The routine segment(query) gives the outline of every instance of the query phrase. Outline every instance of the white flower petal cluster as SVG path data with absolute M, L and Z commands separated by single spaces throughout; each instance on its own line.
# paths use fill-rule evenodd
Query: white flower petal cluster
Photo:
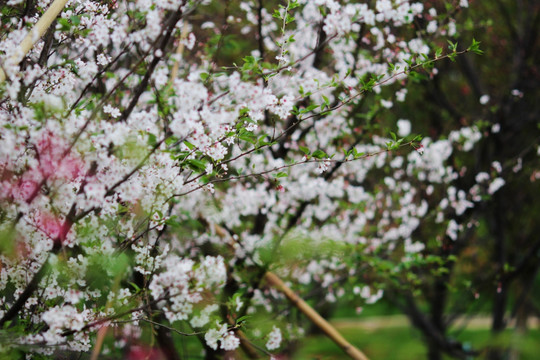
M 229 351 L 236 349 L 240 344 L 240 340 L 235 336 L 233 331 L 229 331 L 226 324 L 220 324 L 216 322 L 217 327 L 211 329 L 207 331 L 204 337 L 207 345 L 214 350 L 218 349 L 218 342 L 220 343 L 219 348 L 224 350 Z
M 187 320 L 193 312 L 193 304 L 199 303 L 203 298 L 203 291 L 220 289 L 225 283 L 226 277 L 226 271 L 224 262 L 222 257 L 212 257 L 208 256 L 203 259 L 201 263 L 197 264 L 192 259 L 181 259 L 174 255 L 166 258 L 163 263 L 164 271 L 155 276 L 149 287 L 153 298 L 159 301 L 164 310 L 166 318 L 172 322 L 179 320 Z M 202 319 L 196 319 L 195 323 L 202 323 Z
M 250 303 L 238 297 L 231 308 L 238 312 L 251 303 L 248 312 L 269 311 L 284 298 L 276 289 L 255 288 L 236 266 L 259 267 L 268 261 L 268 254 L 289 248 L 302 250 L 283 254 L 294 266 L 275 265 L 282 275 L 300 284 L 328 288 L 325 300 L 331 302 L 344 296 L 346 289 L 339 279 L 361 275 L 343 259 L 356 250 L 370 254 L 377 250 L 403 254 L 403 258 L 426 251 L 426 244 L 415 238 L 415 231 L 432 218 L 443 234 L 456 241 L 463 226 L 450 217 L 461 216 L 505 185 L 501 163 L 472 176 L 477 182 L 469 189 L 459 189 L 455 183 L 468 169 L 455 169 L 450 160 L 456 149 L 467 152 L 475 148 L 483 135 L 476 126 L 451 131 L 447 138 L 426 138 L 407 152 L 386 152 L 387 139 L 376 135 L 364 142 L 364 118 L 355 118 L 356 106 L 366 99 L 394 112 L 407 96 L 403 71 L 408 62 L 432 53 L 425 38 L 408 31 L 415 18 L 425 17 L 427 34 L 440 35 L 443 23 L 432 8 L 425 12 L 423 2 L 384 0 L 362 3 L 331 0 L 299 0 L 292 24 L 285 24 L 251 2 L 240 2 L 241 16 L 229 16 L 227 27 L 248 37 L 260 29 L 262 38 L 237 65 L 220 67 L 223 60 L 210 42 L 223 26 L 211 19 L 193 21 L 194 6 L 204 7 L 209 1 L 150 0 L 101 2 L 86 0 L 71 0 L 59 17 L 50 39 L 38 39 L 21 66 L 17 60 L 23 56 L 18 45 L 51 1 L 40 1 L 34 16 L 7 21 L 0 40 L 0 62 L 8 80 L 0 84 L 0 234 L 13 238 L 13 253 L 0 253 L 0 320 L 42 268 L 47 272 L 19 312 L 35 334 L 21 339 L 28 344 L 64 345 L 74 351 L 88 351 L 97 326 L 86 328 L 92 322 L 119 316 L 121 321 L 136 321 L 142 328 L 150 300 L 174 328 L 176 321 L 186 321 L 205 332 L 205 340 L 210 349 L 235 350 L 241 340 L 219 318 L 217 303 L 228 280 L 254 296 Z M 384 291 L 359 283 L 358 294 L 369 304 L 381 298 Z M 267 350 L 278 350 L 284 338 L 276 325 L 268 335 Z M 142 333 L 129 324 L 121 326 L 119 346 Z M 396 121 L 399 137 L 410 136 L 415 119 Z M 371 76 L 382 76 L 371 95 L 359 90 Z M 23 7 L 23 1 L 9 0 L 8 6 Z M 490 97 L 484 94 L 479 101 L 487 106 Z M 312 156 L 317 149 L 329 155 Z M 524 94 L 512 91 L 516 100 Z M 126 306 L 134 312 L 124 315 Z M 323 252 L 329 246 L 337 251 Z
M 282 339 L 282 334 L 280 328 L 279 328 L 274 325 L 271 332 L 267 335 L 268 339 L 265 346 L 270 351 L 278 349 L 281 345 Z

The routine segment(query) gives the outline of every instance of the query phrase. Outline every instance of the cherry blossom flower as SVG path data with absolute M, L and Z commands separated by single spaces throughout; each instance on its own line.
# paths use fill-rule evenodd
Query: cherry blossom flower
M 267 335 L 268 339 L 266 345 L 265 345 L 267 349 L 271 351 L 277 349 L 281 346 L 282 338 L 281 330 L 277 327 L 274 325 L 271 332 Z

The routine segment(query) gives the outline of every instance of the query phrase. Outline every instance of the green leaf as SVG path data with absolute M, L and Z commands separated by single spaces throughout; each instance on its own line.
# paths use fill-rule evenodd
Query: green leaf
M 248 142 L 252 144 L 256 144 L 257 142 L 257 138 L 255 134 L 253 132 L 242 129 L 237 137 L 241 140 Z
M 131 282 L 127 283 L 132 286 L 136 291 L 137 293 L 141 291 L 140 287 L 135 284 L 136 283 Z
M 327 104 L 329 104 L 329 100 L 328 97 L 327 97 L 323 95 L 322 96 L 323 100 L 324 98 L 324 103 Z
M 356 153 L 354 156 L 355 159 L 358 158 L 362 157 L 367 153 L 363 152 L 359 152 L 361 153 Z
M 428 78 L 425 74 L 419 73 L 415 71 L 413 71 L 408 74 L 408 75 L 411 80 L 417 83 L 421 82 L 422 81 L 428 80 Z M 455 54 L 450 54 L 449 57 L 453 55 Z
M 58 18 L 58 23 L 60 26 L 60 30 L 63 31 L 68 31 L 70 30 L 72 25 L 71 24 L 68 19 L 64 18 Z
M 328 156 L 324 151 L 320 150 L 317 150 L 313 152 L 312 156 L 318 159 L 321 159 L 328 158 Z
M 175 227 L 179 227 L 181 225 L 176 218 L 176 216 L 172 217 L 171 217 L 164 221 L 167 226 Z
M 319 106 L 315 104 L 311 104 L 313 105 L 310 105 L 301 111 L 301 113 L 306 113 L 311 111 L 317 108 Z
M 299 2 L 297 1 L 292 1 L 289 5 L 289 9 L 291 9 L 291 10 L 296 8 L 300 6 Z
M 206 169 L 205 163 L 200 160 L 196 159 L 189 159 L 185 161 L 191 169 L 195 171 L 202 172 L 204 172 Z
M 147 140 L 148 145 L 152 146 L 153 148 L 157 143 L 157 138 L 155 134 L 149 133 L 148 134 L 148 142 Z
M 108 269 L 111 273 L 114 276 L 118 276 L 122 274 L 126 271 L 129 266 L 129 264 L 130 260 L 128 255 L 124 253 L 120 253 L 119 255 L 110 257 L 110 261 L 108 263 Z
M 177 141 L 177 138 L 172 136 L 165 139 L 165 144 L 169 146 L 171 145 Z
M 78 26 L 80 24 L 81 20 L 80 16 L 78 15 L 73 15 L 70 17 L 70 21 L 71 19 L 72 24 Z
M 484 53 L 479 47 L 480 42 L 476 41 L 473 37 L 472 42 L 473 43 L 469 46 L 468 50 L 473 52 L 479 55 L 481 55 Z
M 249 315 L 245 315 L 243 316 L 242 316 L 236 320 L 236 324 L 239 324 L 245 322 L 248 318 L 252 317 Z
M 6 329 L 10 328 L 11 324 L 12 324 L 12 320 L 8 320 L 4 323 L 3 328 Z
M 302 146 L 299 146 L 299 148 L 305 155 L 309 155 L 310 154 L 310 150 L 306 147 Z

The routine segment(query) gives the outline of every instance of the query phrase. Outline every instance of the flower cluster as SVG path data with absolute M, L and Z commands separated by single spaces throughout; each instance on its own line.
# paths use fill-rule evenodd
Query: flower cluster
M 489 134 L 475 125 L 453 129 L 445 136 L 414 138 L 415 119 L 392 119 L 400 139 L 380 131 L 377 116 L 396 110 L 408 98 L 407 77 L 424 67 L 427 77 L 438 73 L 426 59 L 432 54 L 430 39 L 455 34 L 455 24 L 423 2 L 379 0 L 370 5 L 354 1 L 290 1 L 276 12 L 252 1 L 240 2 L 241 14 L 216 21 L 214 11 L 221 1 L 70 1 L 41 39 L 34 28 L 51 1 L 41 1 L 28 13 L 24 2 L 13 0 L 0 7 L 2 14 L 15 14 L 0 30 L 0 59 L 5 80 L 0 86 L 0 235 L 7 240 L 0 253 L 0 326 L 18 332 L 21 344 L 42 344 L 49 355 L 54 347 L 77 352 L 89 351 L 99 328 L 116 327 L 110 347 L 141 346 L 126 340 L 138 323 L 138 335 L 160 336 L 149 324 L 174 329 L 184 321 L 204 333 L 204 348 L 231 351 L 240 346 L 240 320 L 246 313 L 272 312 L 284 296 L 265 285 L 259 273 L 271 266 L 298 286 L 321 286 L 327 289 L 324 300 L 333 303 L 352 293 L 354 302 L 367 305 L 378 301 L 385 292 L 369 279 L 368 268 L 355 266 L 378 251 L 405 262 L 428 251 L 428 243 L 415 235 L 426 218 L 450 240 L 457 241 L 465 226 L 459 219 L 506 185 L 503 169 L 481 169 L 476 174 L 455 165 L 454 155 L 473 151 Z M 266 349 L 279 350 L 283 339 L 280 327 L 274 326 L 266 338 Z M 241 55 L 223 42 L 242 37 L 246 44 Z M 26 54 L 19 45 L 26 35 L 35 36 L 34 45 Z M 425 23 L 425 28 L 410 31 L 413 23 Z M 458 182 L 474 177 L 469 187 Z

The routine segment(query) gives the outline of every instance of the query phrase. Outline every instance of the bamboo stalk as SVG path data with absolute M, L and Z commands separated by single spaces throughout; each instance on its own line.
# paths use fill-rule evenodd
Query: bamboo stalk
M 92 351 L 91 358 L 91 360 L 98 360 L 100 352 L 102 347 L 108 330 L 108 326 L 104 326 L 98 330 L 97 338 L 96 343 Z
M 327 321 L 321 316 L 301 298 L 288 287 L 284 283 L 277 275 L 269 271 L 264 274 L 267 282 L 276 288 L 286 296 L 291 302 L 295 306 L 306 316 L 347 354 L 351 358 L 355 360 L 369 360 L 365 354 L 351 344 Z M 230 242 L 235 242 L 235 241 L 226 229 L 217 224 L 213 224 L 213 227 L 216 234 L 222 238 L 227 238 Z
M 65 6 L 68 0 L 55 0 L 30 31 L 20 44 L 14 55 L 9 61 L 18 65 L 31 49 L 34 45 L 44 34 Z M 3 69 L 0 67 L 0 84 L 6 79 L 6 75 Z
M 180 37 L 178 46 L 176 52 L 177 55 L 181 55 L 183 53 L 184 47 L 184 41 L 186 38 L 188 34 L 188 26 L 187 22 L 184 22 L 181 35 Z M 175 62 L 171 71 L 170 78 L 171 85 L 176 78 L 178 74 L 180 62 L 180 58 L 179 60 Z
M 238 329 L 235 332 L 236 334 L 240 340 L 240 346 L 245 353 L 247 355 L 249 359 L 259 359 L 260 357 L 257 351 L 257 350 L 251 343 L 247 337 L 242 330 Z M 231 320 L 233 319 L 229 319 L 229 325 L 233 326 L 235 325 L 234 321 Z
M 280 291 L 305 315 L 331 339 L 346 353 L 354 360 L 368 360 L 365 354 L 351 344 L 329 323 L 293 291 L 288 287 L 284 283 L 278 276 L 271 272 L 266 272 L 265 277 L 268 282 Z

